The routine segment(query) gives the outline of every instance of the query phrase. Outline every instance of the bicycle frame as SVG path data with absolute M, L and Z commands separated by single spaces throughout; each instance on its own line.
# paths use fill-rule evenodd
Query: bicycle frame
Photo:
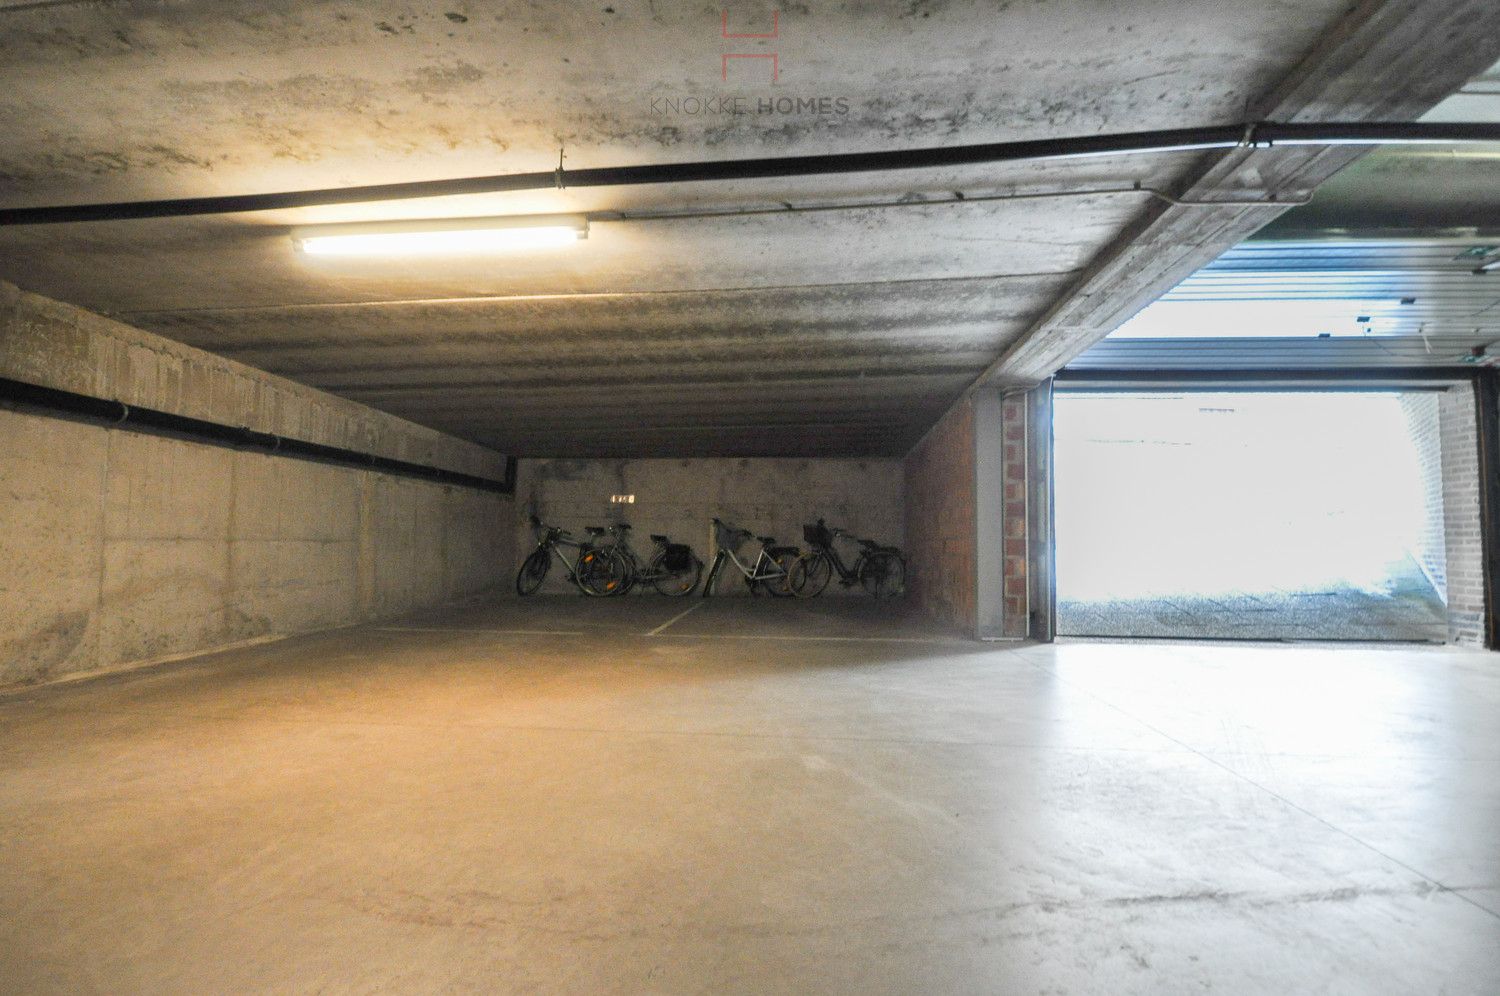
M 554 527 L 546 527 L 547 533 L 538 543 L 538 549 L 547 549 L 550 555 L 555 556 L 562 562 L 569 580 L 577 584 L 577 567 L 586 551 L 595 545 L 589 540 L 578 540 L 564 534 Z M 564 548 L 571 547 L 577 551 L 570 560 Z
M 841 587 L 850 588 L 860 584 L 878 598 L 903 589 L 906 570 L 906 557 L 897 547 L 880 545 L 873 540 L 863 539 L 837 527 L 828 527 L 824 519 L 819 518 L 815 525 L 803 525 L 804 540 L 811 545 L 811 552 L 799 560 L 800 582 L 794 576 L 795 594 L 804 597 L 814 597 L 822 593 L 835 575 Z M 851 560 L 847 562 L 835 543 L 840 537 L 858 544 L 859 548 Z
M 706 598 L 710 596 L 720 578 L 726 560 L 733 564 L 735 570 L 741 575 L 748 586 L 769 582 L 789 577 L 789 572 L 778 565 L 763 544 L 754 560 L 748 567 L 730 548 L 720 546 L 703 582 L 702 597 Z
M 617 531 L 614 527 L 609 527 L 610 543 L 626 560 L 631 570 L 636 573 L 641 573 L 641 562 L 629 541 L 628 534 Z
M 862 547 L 851 563 L 846 565 L 834 544 L 814 544 L 814 551 L 828 559 L 836 574 L 841 585 L 849 587 L 859 582 L 860 569 L 871 552 L 866 548 Z M 835 530 L 833 534 L 835 538 L 845 534 L 841 531 Z
M 816 551 L 827 558 L 834 569 L 842 585 L 850 586 L 857 582 L 860 566 L 868 555 L 868 551 L 863 549 L 858 554 L 851 565 L 846 566 L 839 552 L 832 544 L 816 546 Z
M 649 571 L 649 563 L 643 563 L 634 550 L 627 533 L 611 527 L 610 534 L 613 538 L 613 545 L 627 561 L 636 581 L 647 583 L 675 576 L 671 571 Z M 654 548 L 664 549 L 667 544 L 653 539 Z
M 752 565 L 747 567 L 730 548 L 720 548 L 720 557 L 727 556 L 747 581 L 764 581 L 786 576 L 787 572 L 778 565 L 770 556 L 765 546 L 761 546 L 757 556 Z M 770 568 L 762 574 L 762 566 Z

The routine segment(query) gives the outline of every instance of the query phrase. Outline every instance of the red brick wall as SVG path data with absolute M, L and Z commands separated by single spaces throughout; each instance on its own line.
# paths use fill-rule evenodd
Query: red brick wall
M 1007 637 L 1025 638 L 1029 633 L 1030 596 L 1029 574 L 1027 455 L 1028 451 L 1027 396 L 1021 392 L 1004 396 L 1001 405 L 1002 432 L 1003 538 L 1003 589 L 1004 595 L 1003 634 Z
M 1053 447 L 1052 443 L 1053 391 L 1051 384 L 1045 384 L 1028 393 L 1027 403 L 1027 513 L 1029 588 L 1028 634 L 1032 639 L 1049 640 L 1053 639 L 1054 567 L 1052 505 Z
M 906 536 L 909 551 L 908 596 L 928 615 L 973 634 L 983 628 L 985 637 L 1025 638 L 1031 635 L 1035 581 L 1050 583 L 1039 559 L 1050 555 L 1042 509 L 1032 501 L 1033 443 L 1037 442 L 1035 419 L 1050 418 L 1050 406 L 1040 405 L 1035 393 L 1017 392 L 1000 399 L 998 427 L 991 414 L 978 420 L 972 398 L 958 403 L 908 455 L 905 462 Z M 979 606 L 980 591 L 1001 601 L 997 619 L 996 606 Z M 980 465 L 1000 480 L 979 482 L 976 477 Z M 977 514 L 997 518 L 979 529 Z M 977 425 L 985 424 L 986 438 L 976 438 Z M 976 460 L 982 446 L 985 460 Z M 998 503 L 992 490 L 998 482 Z M 986 549 L 978 549 L 983 536 Z
M 1432 392 L 1405 392 L 1399 399 L 1417 455 L 1422 484 L 1424 521 L 1418 549 L 1413 552 L 1421 568 L 1445 602 L 1447 598 L 1442 442 L 1439 424 L 1439 395 Z
M 1484 611 L 1483 553 L 1480 514 L 1477 418 L 1473 388 L 1464 385 L 1452 388 L 1440 395 L 1438 403 L 1439 433 L 1441 441 L 1442 479 L 1449 643 L 1481 647 L 1484 642 Z
M 975 584 L 975 447 L 973 403 L 967 398 L 952 409 L 905 459 L 906 535 L 909 558 L 908 595 L 927 615 L 972 633 L 977 626 Z

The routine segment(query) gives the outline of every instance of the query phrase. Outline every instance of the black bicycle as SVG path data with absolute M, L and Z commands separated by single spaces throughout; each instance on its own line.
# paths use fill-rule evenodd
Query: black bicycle
M 525 596 L 533 594 L 541 587 L 551 568 L 555 556 L 562 561 L 568 577 L 583 593 L 594 596 L 607 596 L 623 590 L 629 571 L 622 554 L 608 545 L 598 546 L 592 539 L 580 541 L 562 529 L 542 523 L 537 516 L 531 515 L 530 522 L 538 537 L 538 547 L 526 558 L 517 574 L 515 585 L 518 595 Z M 565 548 L 576 549 L 575 559 L 569 560 Z
M 905 556 L 898 548 L 851 536 L 843 529 L 829 528 L 821 517 L 816 524 L 803 526 L 804 538 L 812 549 L 792 567 L 789 585 L 793 593 L 804 598 L 815 597 L 823 592 L 836 573 L 842 586 L 849 587 L 859 584 L 876 599 L 894 597 L 904 592 Z M 852 564 L 846 564 L 833 543 L 838 537 L 846 537 L 858 543 L 861 548 Z
M 795 546 L 777 546 L 775 538 L 764 536 L 756 537 L 761 544 L 758 554 L 747 563 L 738 556 L 738 549 L 753 536 L 752 531 L 733 527 L 714 517 L 713 522 L 717 552 L 703 589 L 703 596 L 707 597 L 714 592 L 716 584 L 727 563 L 741 574 L 751 594 L 756 596 L 762 587 L 772 595 L 778 597 L 790 597 L 794 594 L 789 585 L 792 570 L 802 552 Z
M 650 538 L 655 545 L 655 551 L 649 562 L 643 565 L 629 541 L 630 524 L 621 522 L 607 528 L 614 539 L 611 545 L 624 559 L 627 569 L 625 584 L 613 594 L 624 594 L 639 584 L 648 583 L 660 594 L 668 596 L 686 596 L 696 589 L 701 578 L 704 565 L 688 545 L 673 543 L 667 535 L 651 534 Z

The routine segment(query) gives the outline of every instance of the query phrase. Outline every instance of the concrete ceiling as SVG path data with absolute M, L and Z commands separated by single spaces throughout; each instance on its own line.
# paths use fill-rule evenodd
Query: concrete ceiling
M 1146 198 L 1133 193 L 990 201 L 990 195 L 1178 183 L 1192 161 L 1161 155 L 1057 165 L 499 195 L 160 221 L 0 229 L 0 277 L 510 453 L 527 455 L 900 454 L 1142 214 Z M 913 147 L 1233 122 L 1296 67 L 1349 7 L 1345 0 L 1225 4 L 1158 0 L 831 4 L 574 2 L 411 4 L 275 2 L 233 14 L 211 5 L 140 3 L 0 3 L 0 206 L 225 194 L 551 169 L 562 145 L 569 168 Z M 312 221 L 582 211 L 595 217 L 588 240 L 563 251 L 463 262 L 308 262 L 293 254 L 287 227 Z M 674 100 L 830 98 L 818 111 L 689 114 Z M 776 15 L 776 39 L 722 39 L 725 10 L 733 33 L 767 32 Z M 770 83 L 767 61 L 721 57 L 776 52 L 778 81 Z

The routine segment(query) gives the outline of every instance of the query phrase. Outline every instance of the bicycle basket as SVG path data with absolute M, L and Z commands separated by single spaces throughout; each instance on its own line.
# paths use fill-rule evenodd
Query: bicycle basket
M 737 551 L 748 534 L 743 530 L 737 529 L 722 522 L 715 522 L 715 543 L 719 549 Z
M 832 545 L 833 537 L 831 532 L 821 520 L 815 525 L 803 525 L 803 531 L 804 541 L 815 547 L 824 547 Z
M 670 543 L 666 545 L 662 561 L 662 565 L 666 570 L 676 572 L 690 570 L 693 563 L 693 554 L 690 546 L 683 544 Z

